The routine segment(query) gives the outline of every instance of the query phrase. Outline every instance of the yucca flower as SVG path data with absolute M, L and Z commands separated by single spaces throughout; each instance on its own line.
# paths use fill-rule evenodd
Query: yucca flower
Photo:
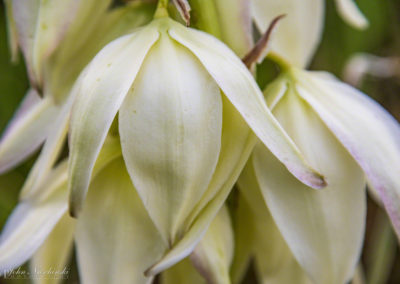
M 72 112 L 70 140 L 70 164 L 69 187 L 71 191 L 70 208 L 72 215 L 77 217 L 83 206 L 93 167 L 108 132 L 119 132 L 124 160 L 132 181 L 153 221 L 170 250 L 148 273 L 153 274 L 161 271 L 188 255 L 199 240 L 226 198 L 254 144 L 252 130 L 286 166 L 297 177 L 310 186 L 320 188 L 325 185 L 322 177 L 306 165 L 300 153 L 270 113 L 251 74 L 229 48 L 208 34 L 182 26 L 167 17 L 160 17 L 131 35 L 124 36 L 107 45 L 94 59 L 86 69 L 76 87 L 78 93 Z
M 3 230 L 0 241 L 0 268 L 1 274 L 7 274 L 7 271 L 16 267 L 31 259 L 30 263 L 32 275 L 36 275 L 34 271 L 62 271 L 68 264 L 72 251 L 72 246 L 75 241 L 81 283 L 151 283 L 152 277 L 145 277 L 143 271 L 161 257 L 166 245 L 161 238 L 132 185 L 122 159 L 118 137 L 109 136 L 102 150 L 93 173 L 93 182 L 87 200 L 87 204 L 78 221 L 68 215 L 68 192 L 67 181 L 68 177 L 67 160 L 62 161 L 58 166 L 51 170 L 42 184 L 38 193 L 20 202 L 11 215 Z M 37 281 L 44 281 L 40 277 Z M 53 280 L 58 283 L 60 279 Z
M 242 251 L 235 261 L 234 268 L 236 280 L 240 278 L 240 267 L 249 255 L 254 255 L 261 280 L 267 283 L 298 278 L 299 283 L 346 283 L 353 278 L 363 243 L 366 215 L 366 184 L 378 191 L 396 231 L 398 231 L 400 187 L 397 177 L 400 171 L 400 126 L 382 107 L 363 94 L 328 74 L 301 70 L 307 65 L 321 37 L 323 3 L 319 1 L 309 1 L 302 7 L 320 2 L 320 8 L 315 5 L 309 8 L 320 9 L 311 16 L 303 9 L 289 9 L 299 3 L 295 1 L 286 1 L 275 5 L 276 10 L 283 12 L 288 8 L 286 27 L 283 19 L 272 41 L 270 58 L 280 65 L 281 73 L 264 91 L 267 102 L 274 115 L 315 168 L 326 176 L 328 186 L 323 190 L 317 192 L 294 181 L 284 168 L 277 165 L 275 159 L 265 147 L 258 143 L 238 182 L 241 193 L 252 207 L 248 211 L 257 226 L 270 226 L 270 228 L 255 229 L 253 236 L 240 234 L 242 243 L 257 243 L 244 249 L 249 254 L 246 258 Z M 262 232 L 277 231 L 276 237 L 266 237 L 263 245 Z M 264 10 L 259 6 L 255 13 L 267 18 L 266 1 Z M 257 251 L 260 246 L 272 251 L 270 257 Z M 346 5 L 348 14 L 357 19 L 354 7 Z M 274 258 L 278 247 L 282 253 L 281 263 Z M 279 33 L 279 29 L 292 28 L 294 34 L 287 32 Z M 256 201 L 262 195 L 268 208 Z M 272 215 L 274 222 L 260 221 L 259 214 L 264 220 Z M 276 247 L 272 247 L 268 242 L 276 242 Z M 296 37 L 309 40 L 295 40 Z M 291 41 L 301 43 L 290 45 Z M 239 230 L 247 231 L 247 226 Z
M 23 190 L 23 196 L 27 196 L 31 188 L 35 188 L 54 162 L 63 144 L 68 128 L 68 121 L 71 103 L 70 96 L 72 86 L 79 74 L 85 66 L 104 45 L 117 37 L 132 31 L 136 27 L 149 22 L 154 9 L 154 5 L 146 4 L 136 4 L 109 10 L 111 0 L 91 1 L 58 1 L 54 0 L 44 1 L 28 1 L 10 0 L 5 2 L 7 6 L 8 23 L 10 32 L 14 58 L 19 54 L 17 48 L 21 49 L 27 66 L 31 87 L 0 140 L 0 174 L 8 171 L 23 161 L 38 149 L 45 141 L 45 146 L 35 167 L 32 171 Z
M 149 216 L 132 184 L 124 164 L 118 137 L 108 136 L 96 163 L 86 205 L 77 221 L 68 215 L 67 160 L 63 161 L 51 171 L 41 186 L 40 193 L 22 201 L 14 210 L 3 230 L 0 241 L 0 272 L 4 274 L 30 259 L 31 274 L 36 276 L 35 271 L 61 271 L 67 267 L 75 241 L 80 279 L 82 283 L 152 283 L 153 277 L 145 277 L 143 272 L 163 255 L 168 246 L 163 240 Z M 191 258 L 207 280 L 212 278 L 215 283 L 229 283 L 229 268 L 233 253 L 233 235 L 228 211 L 223 207 L 211 224 L 204 237 L 196 247 Z M 203 279 L 189 262 L 185 261 L 192 272 L 178 273 L 180 265 L 166 272 L 162 276 L 164 284 L 181 279 Z M 61 278 L 54 280 L 57 284 Z

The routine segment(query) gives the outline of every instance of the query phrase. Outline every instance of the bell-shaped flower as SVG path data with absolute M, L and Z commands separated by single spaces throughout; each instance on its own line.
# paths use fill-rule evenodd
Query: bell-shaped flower
M 118 137 L 109 136 L 106 141 L 95 167 L 86 205 L 79 219 L 75 220 L 68 215 L 67 162 L 63 161 L 48 174 L 38 193 L 20 202 L 10 216 L 0 236 L 0 275 L 21 265 L 29 259 L 33 276 L 38 271 L 61 271 L 68 266 L 75 240 L 80 279 L 80 283 L 132 283 L 143 284 L 152 282 L 152 277 L 145 277 L 144 272 L 148 267 L 161 257 L 167 245 L 162 239 L 146 211 L 136 191 L 133 187 L 121 156 L 121 150 Z
M 278 1 L 270 0 L 250 0 L 252 13 L 253 18 L 258 29 L 261 33 L 265 32 L 273 19 L 279 15 L 285 14 L 286 16 L 279 24 L 276 30 L 276 36 L 270 44 L 271 51 L 277 54 L 285 60 L 298 67 L 304 67 L 308 65 L 314 53 L 320 42 L 322 34 L 324 21 L 325 0 L 305 0 L 301 1 L 295 0 L 282 0 Z M 367 26 L 368 22 L 359 10 L 353 0 L 336 0 L 337 7 L 340 15 L 349 23 L 356 27 L 363 28 Z
M 157 228 L 170 247 L 170 251 L 147 274 L 156 274 L 189 255 L 222 205 L 249 155 L 255 142 L 253 131 L 259 138 L 294 175 L 309 186 L 320 188 L 325 186 L 323 178 L 306 164 L 295 144 L 289 139 L 266 106 L 261 93 L 251 74 L 230 49 L 213 37 L 205 33 L 184 27 L 168 18 L 159 18 L 132 34 L 120 38 L 107 45 L 92 61 L 76 86 L 79 91 L 72 112 L 69 143 L 70 147 L 70 170 L 69 187 L 71 191 L 70 208 L 72 215 L 77 216 L 83 206 L 93 167 L 108 132 L 118 129 L 121 139 L 123 156 L 132 181 Z
M 400 126 L 384 109 L 365 95 L 327 74 L 305 71 L 288 67 L 265 91 L 266 99 L 273 113 L 313 166 L 325 175 L 328 185 L 323 191 L 315 191 L 300 183 L 290 175 L 271 154 L 268 149 L 259 144 L 255 148 L 249 167 L 254 168 L 254 176 L 273 218 L 296 259 L 315 283 L 345 283 L 352 278 L 361 252 L 366 218 L 365 190 L 366 184 L 378 191 L 398 235 L 400 231 L 400 185 L 398 177 L 400 172 Z
M 41 182 L 55 162 L 64 144 L 67 131 L 74 91 L 70 89 L 83 68 L 105 44 L 117 37 L 132 31 L 133 29 L 150 21 L 155 6 L 148 4 L 143 4 L 118 8 L 110 11 L 106 10 L 107 6 L 103 2 L 109 1 L 96 1 L 96 9 L 88 10 L 96 10 L 88 23 L 82 18 L 93 1 L 64 1 L 79 4 L 77 15 L 71 27 L 63 38 L 62 42 L 52 49 L 51 56 L 40 59 L 45 66 L 41 69 L 44 75 L 43 98 L 33 87 L 28 93 L 9 124 L 0 141 L 0 174 L 12 168 L 24 160 L 42 145 L 46 141 L 42 151 L 24 186 L 21 197 L 24 198 L 36 191 Z M 16 19 L 20 26 L 19 30 L 29 24 L 33 25 L 26 16 L 34 13 L 28 6 L 39 1 L 14 1 L 19 9 L 14 13 L 19 15 Z M 39 35 L 34 38 L 34 46 L 48 46 L 42 42 L 50 37 L 50 35 L 43 38 Z M 42 17 L 56 9 L 61 9 L 65 6 L 55 4 L 43 10 Z M 56 1 L 40 1 L 47 5 Z M 24 15 L 23 11 L 30 11 Z

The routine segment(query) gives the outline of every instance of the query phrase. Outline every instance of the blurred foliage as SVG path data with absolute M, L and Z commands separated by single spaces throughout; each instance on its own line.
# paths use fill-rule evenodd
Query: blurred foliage
M 327 70 L 342 78 L 344 66 L 355 52 L 364 52 L 386 57 L 400 57 L 400 0 L 356 0 L 360 8 L 370 21 L 369 29 L 362 31 L 356 30 L 346 25 L 336 12 L 334 1 L 326 0 L 327 7 L 323 40 L 311 65 L 311 69 L 318 70 Z M 394 235 L 391 231 L 385 213 L 370 199 L 369 206 L 365 247 L 363 254 L 363 260 L 364 270 L 367 277 L 367 284 L 393 284 L 400 283 L 400 258 Z M 24 64 L 21 56 L 18 64 L 11 64 L 8 48 L 6 27 L 3 3 L 1 1 L 0 10 L 0 131 L 3 132 L 7 124 L 25 93 L 28 87 L 28 83 Z M 382 79 L 367 76 L 362 85 L 358 87 L 378 101 L 400 120 L 400 78 L 395 77 Z M 8 216 L 18 199 L 18 192 L 32 163 L 32 159 L 23 165 L 4 175 L 0 176 L 0 229 Z M 264 70 L 271 70 L 271 76 L 259 82 L 260 86 L 264 86 L 275 74 L 272 62 L 265 61 L 259 68 L 259 72 L 267 72 Z M 254 273 L 250 270 L 248 279 L 254 279 Z M 77 275 L 69 283 L 77 283 Z M 125 1 L 119 0 L 117 4 L 121 5 Z M 22 283 L 22 281 L 15 281 L 10 283 Z M 382 262 L 387 265 L 382 268 Z M 245 283 L 254 283 L 254 280 Z M 1 278 L 0 283 L 5 282 Z M 76 267 L 72 270 L 76 271 Z
M 28 88 L 28 82 L 25 69 L 22 58 L 19 58 L 19 62 L 16 64 L 11 63 L 11 57 L 8 48 L 6 23 L 3 3 L 1 1 L 0 22 L 0 130 L 2 133 Z M 0 228 L 2 227 L 7 217 L 18 200 L 18 192 L 28 171 L 29 167 L 28 162 L 27 165 L 18 167 L 18 168 L 4 175 L 0 176 Z

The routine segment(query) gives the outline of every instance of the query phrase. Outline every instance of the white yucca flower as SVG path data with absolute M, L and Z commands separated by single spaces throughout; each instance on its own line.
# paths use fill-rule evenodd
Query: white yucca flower
M 7 0 L 8 24 L 11 30 L 9 34 L 14 36 L 10 42 L 17 48 L 21 49 L 27 66 L 31 87 L 0 140 L 0 173 L 6 172 L 25 160 L 45 142 L 45 146 L 40 156 L 40 161 L 31 173 L 22 194 L 27 195 L 27 188 L 35 187 L 48 169 L 46 165 L 52 164 L 62 145 L 68 128 L 68 121 L 71 103 L 68 99 L 72 85 L 84 67 L 105 44 L 119 36 L 131 32 L 133 28 L 148 22 L 151 18 L 147 4 L 123 7 L 109 11 L 110 0 L 92 1 L 71 0 L 63 1 L 53 0 L 43 1 L 35 0 L 31 1 Z M 16 56 L 18 50 L 14 50 Z
M 352 278 L 360 256 L 363 240 L 366 216 L 366 183 L 378 192 L 398 234 L 400 227 L 398 222 L 400 215 L 400 187 L 398 176 L 400 169 L 400 125 L 381 107 L 365 95 L 325 73 L 303 71 L 293 67 L 284 71 L 265 91 L 266 99 L 275 116 L 314 167 L 325 175 L 328 186 L 323 190 L 318 192 L 300 183 L 287 172 L 261 143 L 256 146 L 246 170 L 255 180 L 254 182 L 261 191 L 272 215 L 277 225 L 293 254 L 303 268 L 315 283 L 345 283 Z M 241 186 L 244 192 L 251 186 L 248 178 L 242 177 Z
M 320 188 L 325 185 L 323 178 L 306 164 L 296 146 L 287 136 L 268 110 L 261 93 L 251 74 L 229 48 L 208 34 L 184 27 L 168 18 L 160 18 L 134 33 L 120 38 L 109 44 L 97 55 L 81 77 L 76 87 L 78 93 L 72 112 L 70 142 L 70 170 L 69 187 L 71 191 L 70 207 L 72 215 L 77 216 L 83 206 L 93 167 L 108 132 L 115 131 L 116 125 L 120 136 L 123 156 L 131 179 L 154 223 L 171 250 L 148 274 L 156 273 L 171 265 L 190 253 L 221 206 L 235 181 L 254 144 L 252 130 L 291 172 L 309 186 Z M 119 124 L 112 126 L 114 120 Z

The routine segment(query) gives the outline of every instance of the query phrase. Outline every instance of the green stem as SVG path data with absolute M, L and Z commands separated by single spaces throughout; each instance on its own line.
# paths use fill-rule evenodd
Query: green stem
M 168 17 L 168 8 L 169 0 L 159 0 L 158 3 L 154 16 L 155 19 L 159 18 Z

